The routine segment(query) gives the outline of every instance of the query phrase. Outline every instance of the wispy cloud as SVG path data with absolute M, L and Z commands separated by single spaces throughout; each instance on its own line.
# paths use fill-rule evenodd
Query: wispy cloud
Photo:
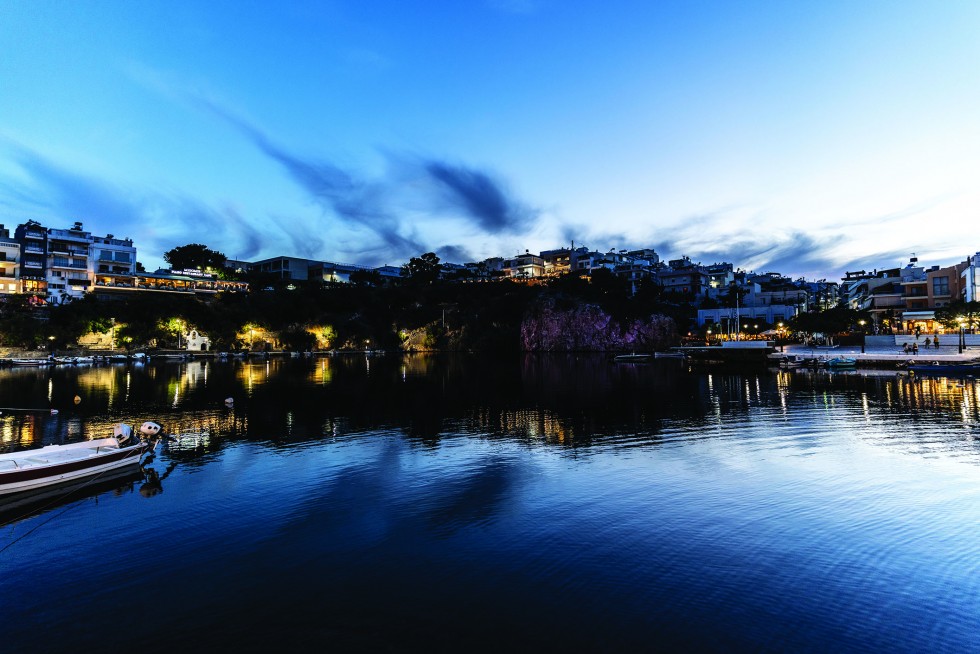
M 32 218 L 50 222 L 55 226 L 80 221 L 93 231 L 133 238 L 140 258 L 161 262 L 163 252 L 175 246 L 203 240 L 210 242 L 218 241 L 226 248 L 234 248 L 226 255 L 248 257 L 259 254 L 263 238 L 258 230 L 238 212 L 228 207 L 216 209 L 194 198 L 178 194 L 167 194 L 118 186 L 60 165 L 29 148 L 6 141 L 3 145 L 24 174 L 25 182 L 0 181 L 6 197 L 14 201 L 26 220 Z
M 535 223 L 540 213 L 512 197 L 503 184 L 485 171 L 432 158 L 387 155 L 392 169 L 399 172 L 366 180 L 354 172 L 327 161 L 297 154 L 276 143 L 263 131 L 213 102 L 199 97 L 198 102 L 232 126 L 256 146 L 258 150 L 279 164 L 291 179 L 323 210 L 325 220 L 335 219 L 347 225 L 366 229 L 374 233 L 383 247 L 367 245 L 360 253 L 373 252 L 398 257 L 413 256 L 441 245 L 433 241 L 445 235 L 441 233 L 417 235 L 417 226 L 409 223 L 408 216 L 421 207 L 428 219 L 461 220 L 486 234 L 527 232 Z

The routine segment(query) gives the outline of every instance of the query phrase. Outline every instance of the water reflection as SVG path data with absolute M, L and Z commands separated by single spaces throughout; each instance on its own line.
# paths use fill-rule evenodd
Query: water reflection
M 888 430 L 914 439 L 925 425 L 961 428 L 957 439 L 947 434 L 946 444 L 955 444 L 965 432 L 973 438 L 980 419 L 980 388 L 975 380 L 956 380 L 872 371 L 842 373 L 808 370 L 739 371 L 730 369 L 688 368 L 674 359 L 641 366 L 617 366 L 601 355 L 524 356 L 502 361 L 463 356 L 400 356 L 367 358 L 360 355 L 322 358 L 213 361 L 0 371 L 0 393 L 7 405 L 0 413 L 0 448 L 8 450 L 94 438 L 107 433 L 116 422 L 159 421 L 169 432 L 198 434 L 195 444 L 173 443 L 168 449 L 186 460 L 215 453 L 234 439 L 258 440 L 271 447 L 394 429 L 419 446 L 432 447 L 442 439 L 476 435 L 572 448 L 596 445 L 647 446 L 694 439 L 735 437 L 745 424 L 765 420 L 772 430 L 797 430 L 801 442 L 808 438 L 807 425 L 817 412 L 858 433 L 888 424 Z

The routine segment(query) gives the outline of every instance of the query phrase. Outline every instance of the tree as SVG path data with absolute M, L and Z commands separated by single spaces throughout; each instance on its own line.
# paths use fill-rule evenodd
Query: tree
M 962 319 L 968 328 L 980 320 L 980 302 L 976 301 L 967 302 L 961 299 L 958 299 L 951 302 L 948 306 L 935 309 L 935 319 L 947 328 L 958 329 L 960 319 Z
M 223 268 L 226 261 L 226 256 L 201 244 L 189 244 L 176 247 L 164 253 L 164 260 L 170 264 L 172 269 L 178 270 L 189 269 L 205 270 L 209 268 L 213 270 L 219 270 Z
M 437 279 L 441 270 L 440 259 L 434 252 L 423 253 L 420 257 L 412 257 L 406 265 L 402 267 L 401 274 L 413 282 L 420 284 L 430 284 Z

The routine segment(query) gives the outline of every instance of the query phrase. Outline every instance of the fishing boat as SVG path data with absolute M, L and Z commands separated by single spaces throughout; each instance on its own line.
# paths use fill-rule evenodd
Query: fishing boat
M 908 371 L 917 375 L 955 377 L 980 376 L 980 363 L 946 363 L 934 362 L 930 364 L 916 364 L 908 366 Z
M 20 492 L 33 490 L 98 475 L 113 470 L 138 463 L 149 445 L 133 433 L 132 426 L 118 423 L 113 429 L 113 436 L 104 438 L 62 445 L 51 445 L 36 449 L 0 454 L 0 496 Z

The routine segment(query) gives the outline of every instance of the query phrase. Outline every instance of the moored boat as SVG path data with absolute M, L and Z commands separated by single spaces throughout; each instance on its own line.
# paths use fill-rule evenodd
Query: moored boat
M 32 490 L 97 475 L 111 470 L 138 463 L 149 445 L 135 436 L 130 425 L 120 424 L 115 426 L 111 437 L 61 445 L 51 445 L 36 449 L 0 454 L 0 495 Z
M 646 362 L 652 359 L 654 355 L 648 354 L 629 353 L 631 354 L 622 354 L 614 357 L 614 361 L 619 362 L 633 363 Z
M 931 364 L 917 364 L 908 366 L 908 371 L 917 375 L 957 377 L 958 376 L 980 376 L 980 363 L 944 363 L 934 362 Z
M 857 363 L 857 359 L 852 357 L 834 357 L 826 360 L 826 366 L 830 368 L 850 368 L 855 367 Z

